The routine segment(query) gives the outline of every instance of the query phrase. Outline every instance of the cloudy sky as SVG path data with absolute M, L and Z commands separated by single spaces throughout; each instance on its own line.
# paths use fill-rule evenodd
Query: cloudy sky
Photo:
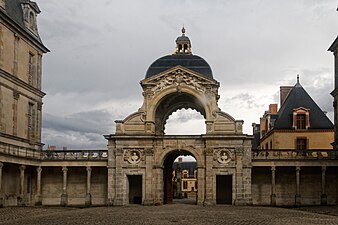
M 191 40 L 193 53 L 206 59 L 212 68 L 215 79 L 221 82 L 219 107 L 237 119 L 244 119 L 244 133 L 252 134 L 251 123 L 257 123 L 270 103 L 279 103 L 279 85 L 294 85 L 298 73 L 302 85 L 332 120 L 332 98 L 329 93 L 333 90 L 333 55 L 326 51 L 337 35 L 338 22 L 337 1 L 333 0 L 249 0 L 213 0 L 209 1 L 195 0 L 145 0 L 141 1 L 121 0 L 36 0 L 42 12 L 38 18 L 40 36 L 51 52 L 44 56 L 43 79 L 43 90 L 48 94 L 44 99 L 43 130 L 43 142 L 47 145 L 66 146 L 70 149 L 95 149 L 106 148 L 107 143 L 102 134 L 114 133 L 115 128 L 114 121 L 123 119 L 141 106 L 143 98 L 139 81 L 143 79 L 149 65 L 159 57 L 173 53 L 175 48 L 175 38 L 181 35 L 180 30 L 184 23 L 186 30 L 186 34 Z M 167 134 L 190 134 L 203 133 L 205 128 L 202 116 L 193 110 L 182 110 L 173 114 L 167 122 L 166 129 Z

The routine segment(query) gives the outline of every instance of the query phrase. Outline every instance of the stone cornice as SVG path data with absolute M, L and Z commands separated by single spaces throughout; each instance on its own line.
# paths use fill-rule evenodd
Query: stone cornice
M 17 77 L 16 77 L 1 69 L 0 70 L 0 76 L 4 78 L 14 84 L 32 93 L 41 98 L 43 98 L 46 94 L 38 89 L 33 87 L 20 79 Z M 21 92 L 20 94 L 22 94 Z M 27 95 L 26 97 L 28 97 Z

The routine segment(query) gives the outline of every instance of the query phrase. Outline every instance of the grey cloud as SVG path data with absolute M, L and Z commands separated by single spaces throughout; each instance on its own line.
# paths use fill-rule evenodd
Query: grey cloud
M 58 150 L 63 148 L 61 147 L 67 147 L 67 149 L 107 149 L 107 142 L 102 135 L 95 133 L 84 133 L 72 131 L 57 131 L 53 129 L 43 128 L 42 133 L 43 142 L 45 143 L 45 148 L 51 145 L 56 146 Z
M 100 111 L 96 110 L 97 111 L 84 112 L 76 113 L 65 117 L 57 116 L 46 113 L 43 118 L 43 128 L 52 129 L 59 132 L 64 131 L 69 131 L 83 133 L 89 133 L 104 134 L 112 132 L 112 127 L 114 123 L 113 116 L 109 113 L 104 111 Z

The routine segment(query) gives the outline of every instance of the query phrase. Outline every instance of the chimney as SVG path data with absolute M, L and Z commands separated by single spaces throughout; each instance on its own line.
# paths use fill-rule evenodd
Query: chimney
M 270 104 L 269 106 L 269 110 L 271 114 L 277 114 L 277 110 L 278 104 Z
M 291 89 L 294 87 L 292 86 L 280 86 L 280 106 L 282 106 Z
M 49 150 L 55 151 L 53 150 L 56 150 L 56 146 L 51 146 L 50 145 Z

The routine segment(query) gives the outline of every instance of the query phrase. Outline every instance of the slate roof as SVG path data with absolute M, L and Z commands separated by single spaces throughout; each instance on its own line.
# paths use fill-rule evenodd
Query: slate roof
M 287 97 L 278 112 L 278 118 L 275 123 L 274 128 L 275 130 L 288 129 L 292 129 L 293 123 L 293 110 L 297 108 L 302 107 L 308 109 L 310 109 L 309 113 L 310 117 L 310 125 L 309 129 L 333 129 L 334 127 L 332 123 L 319 107 L 304 89 L 298 81 L 297 83 L 290 91 Z
M 213 79 L 212 71 L 211 68 L 207 62 L 202 58 L 196 55 L 188 54 L 174 54 L 172 55 L 168 55 L 160 58 L 151 64 L 146 73 L 145 79 L 146 78 L 148 78 L 158 74 L 165 71 L 178 65 L 182 66 L 198 73 L 208 78 Z
M 197 163 L 195 162 L 174 162 L 173 165 L 173 170 L 175 170 L 180 166 L 182 170 L 188 170 L 189 172 L 189 176 L 193 176 L 194 174 L 194 170 L 196 169 Z
M 23 3 L 28 0 L 6 0 L 5 5 L 6 14 L 17 24 L 23 29 L 29 33 L 30 35 L 40 43 L 42 44 L 42 42 L 39 36 L 32 33 L 29 29 L 25 27 L 23 15 L 22 3 Z M 32 7 L 39 12 L 40 11 L 36 3 L 35 2 L 31 2 Z
M 329 51 L 334 52 L 338 47 L 338 35 L 337 37 L 331 45 L 328 50 Z

